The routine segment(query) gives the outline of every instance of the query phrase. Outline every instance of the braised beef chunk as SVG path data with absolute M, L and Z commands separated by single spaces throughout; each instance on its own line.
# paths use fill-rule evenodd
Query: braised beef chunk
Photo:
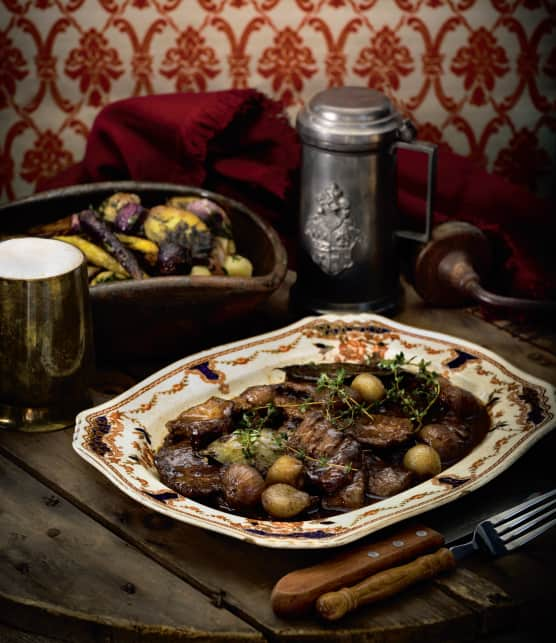
M 249 387 L 238 396 L 233 399 L 234 412 L 246 411 L 258 407 L 262 407 L 274 402 L 275 390 L 272 385 L 257 385 Z
M 476 417 L 481 411 L 483 406 L 477 398 L 470 392 L 452 384 L 445 377 L 439 377 L 440 390 L 437 403 L 442 409 L 442 414 L 451 413 L 461 420 Z
M 377 457 L 372 457 L 366 459 L 366 466 L 368 475 L 367 492 L 372 495 L 382 497 L 389 497 L 398 493 L 410 487 L 415 481 L 414 474 L 398 464 L 390 464 Z
M 275 393 L 275 403 L 278 407 L 284 404 L 297 403 L 302 404 L 314 398 L 317 392 L 316 387 L 311 384 L 294 382 L 285 382 L 274 385 Z
M 399 445 L 407 441 L 413 434 L 413 424 L 409 419 L 401 417 L 378 414 L 374 414 L 371 418 L 364 414 L 350 431 L 350 432 L 355 439 L 362 444 L 380 448 L 387 448 Z
M 221 473 L 221 467 L 209 464 L 205 459 L 197 455 L 191 446 L 184 443 L 163 447 L 155 454 L 155 464 L 159 472 L 162 482 L 184 496 L 194 499 L 206 499 L 220 492 L 222 488 Z
M 320 488 L 325 494 L 332 494 L 350 481 L 353 477 L 353 466 L 351 462 L 358 464 L 358 448 L 355 442 L 345 441 L 342 444 L 338 452 L 328 459 L 325 465 L 311 460 L 306 463 L 306 470 L 307 476 L 313 485 Z
M 469 451 L 471 447 L 472 436 L 471 427 L 458 420 L 444 420 L 443 422 L 427 424 L 420 432 L 420 439 L 426 444 L 434 448 L 438 453 L 443 464 L 458 460 Z
M 296 430 L 299 425 L 303 420 L 303 417 L 299 416 L 285 416 L 283 423 L 279 426 L 277 430 L 277 434 L 283 437 L 286 433 L 289 437 L 289 434 Z
M 490 420 L 486 408 L 472 393 L 451 384 L 445 378 L 439 377 L 440 391 L 438 399 L 431 414 L 433 421 L 423 427 L 420 433 L 421 440 L 438 451 L 444 465 L 461 458 L 483 439 L 490 425 Z
M 328 494 L 333 494 L 340 488 L 350 482 L 353 477 L 353 470 L 360 462 L 360 447 L 355 440 L 343 432 L 335 428 L 323 415 L 321 411 L 309 411 L 294 433 L 289 436 L 288 446 L 295 453 L 301 453 L 307 458 L 306 467 L 308 476 L 312 483 L 321 488 Z
M 164 442 L 164 446 L 175 444 L 182 441 L 188 442 L 196 449 L 201 448 L 221 435 L 229 432 L 231 428 L 231 418 L 233 406 L 231 401 L 215 397 L 211 397 L 205 402 L 184 411 L 175 419 L 165 424 L 169 431 Z
M 329 496 L 325 496 L 322 500 L 322 505 L 325 510 L 344 511 L 356 509 L 361 507 L 365 504 L 366 482 L 366 477 L 364 472 L 361 468 L 354 473 L 353 480 L 334 494 Z
M 289 382 L 275 385 L 275 395 L 273 403 L 278 407 L 282 408 L 286 416 L 292 418 L 301 418 L 305 416 L 307 409 L 312 407 L 306 403 L 314 401 L 317 395 L 316 388 L 310 384 Z
M 307 412 L 304 419 L 298 427 L 296 431 L 290 438 L 289 445 L 295 449 L 299 449 L 312 458 L 329 458 L 335 454 L 346 437 L 341 431 L 335 429 L 329 421 L 324 416 L 320 410 L 313 410 Z
M 440 396 L 447 400 L 448 409 L 444 419 L 451 423 L 454 416 L 465 428 L 469 435 L 467 446 L 467 451 L 469 451 L 484 438 L 490 425 L 490 419 L 487 411 L 484 405 L 470 392 L 466 390 L 448 383 L 441 383 L 441 389 Z M 459 459 L 465 452 L 455 458 Z
M 315 386 L 305 383 L 284 382 L 279 384 L 254 386 L 248 388 L 240 395 L 233 399 L 234 409 L 235 413 L 261 408 L 271 404 L 282 409 L 286 415 L 294 417 L 303 415 L 302 407 L 303 403 L 312 401 L 316 394 Z

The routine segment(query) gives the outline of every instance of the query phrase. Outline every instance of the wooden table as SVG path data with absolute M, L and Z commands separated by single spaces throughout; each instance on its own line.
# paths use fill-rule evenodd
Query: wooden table
M 332 551 L 279 551 L 260 548 L 166 518 L 132 501 L 74 453 L 71 447 L 72 427 L 49 434 L 0 433 L 0 642 L 55 641 L 162 641 L 192 639 L 199 641 L 396 641 L 461 641 L 486 640 L 501 643 L 542 641 L 543 628 L 552 623 L 555 602 L 556 530 L 552 530 L 517 552 L 495 560 L 478 555 L 467 559 L 456 571 L 383 603 L 362 608 L 336 624 L 323 623 L 315 617 L 292 620 L 279 619 L 271 610 L 269 596 L 274 583 L 285 573 L 329 557 Z M 450 333 L 487 346 L 524 370 L 556 384 L 556 343 L 544 333 L 515 337 L 516 329 L 484 320 L 472 309 L 445 310 L 425 308 L 410 287 L 406 287 L 404 304 L 396 319 L 424 328 Z M 441 528 L 460 523 L 471 524 L 485 513 L 555 484 L 556 436 L 553 432 L 536 445 L 497 479 L 458 501 L 422 517 L 422 522 Z M 156 367 L 118 363 L 118 372 L 104 376 L 117 392 Z M 279 326 L 285 321 L 276 311 L 283 310 L 280 294 L 261 313 L 262 325 Z

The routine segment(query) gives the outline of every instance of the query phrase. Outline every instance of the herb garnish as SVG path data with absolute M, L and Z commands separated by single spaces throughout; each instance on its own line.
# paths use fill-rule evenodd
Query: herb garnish
M 386 390 L 386 399 L 398 404 L 409 419 L 416 424 L 415 429 L 419 430 L 425 417 L 437 399 L 440 392 L 440 386 L 437 373 L 428 369 L 430 362 L 426 362 L 422 359 L 417 364 L 414 357 L 407 360 L 403 352 L 400 352 L 392 359 L 383 359 L 378 362 L 378 367 L 385 370 L 387 374 L 393 377 L 392 384 Z M 408 379 L 408 366 L 417 367 L 413 381 Z
M 262 430 L 275 419 L 279 411 L 275 404 L 270 403 L 262 407 L 243 412 L 239 422 L 239 428 L 234 432 L 237 434 L 242 450 L 244 456 L 247 461 L 253 461 L 255 454 L 255 450 L 256 444 L 261 435 Z M 266 410 L 265 414 L 258 413 L 261 410 Z
M 326 391 L 329 397 L 323 402 L 324 408 L 324 413 L 327 420 L 336 425 L 340 425 L 340 428 L 346 428 L 352 425 L 359 414 L 362 413 L 368 416 L 372 421 L 372 416 L 369 412 L 369 404 L 359 402 L 353 398 L 345 384 L 346 375 L 346 371 L 340 368 L 334 378 L 325 373 L 321 373 L 317 382 L 317 391 Z

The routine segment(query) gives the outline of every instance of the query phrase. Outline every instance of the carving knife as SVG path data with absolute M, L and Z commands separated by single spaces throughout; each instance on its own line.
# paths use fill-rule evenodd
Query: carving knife
M 380 540 L 370 541 L 320 564 L 292 572 L 279 580 L 272 591 L 271 602 L 274 611 L 281 616 L 300 615 L 315 606 L 318 613 L 327 620 L 335 620 L 359 605 L 374 602 L 393 595 L 419 581 L 431 578 L 442 572 L 455 568 L 457 561 L 479 549 L 483 549 L 492 555 L 500 555 L 523 544 L 556 524 L 556 490 L 552 490 L 477 523 L 472 537 L 461 543 L 461 538 L 449 547 L 442 547 L 444 539 L 440 533 L 428 527 L 413 524 Z

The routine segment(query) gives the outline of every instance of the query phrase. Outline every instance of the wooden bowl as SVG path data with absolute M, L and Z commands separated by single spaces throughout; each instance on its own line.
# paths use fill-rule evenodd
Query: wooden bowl
M 96 285 L 91 290 L 96 354 L 108 356 L 119 355 L 142 357 L 180 356 L 229 337 L 228 327 L 243 320 L 247 323 L 249 314 L 258 304 L 273 293 L 284 279 L 287 269 L 287 253 L 276 232 L 256 214 L 238 202 L 199 188 L 163 183 L 120 181 L 78 185 L 44 192 L 0 206 L 0 232 L 3 236 L 23 233 L 33 225 L 50 222 L 93 205 L 98 206 L 104 198 L 120 191 L 137 193 L 146 207 L 164 203 L 169 196 L 190 194 L 211 199 L 225 208 L 231 219 L 238 253 L 248 257 L 255 267 L 251 278 L 219 276 L 198 277 L 180 276 L 155 277 L 140 281 L 129 280 Z

